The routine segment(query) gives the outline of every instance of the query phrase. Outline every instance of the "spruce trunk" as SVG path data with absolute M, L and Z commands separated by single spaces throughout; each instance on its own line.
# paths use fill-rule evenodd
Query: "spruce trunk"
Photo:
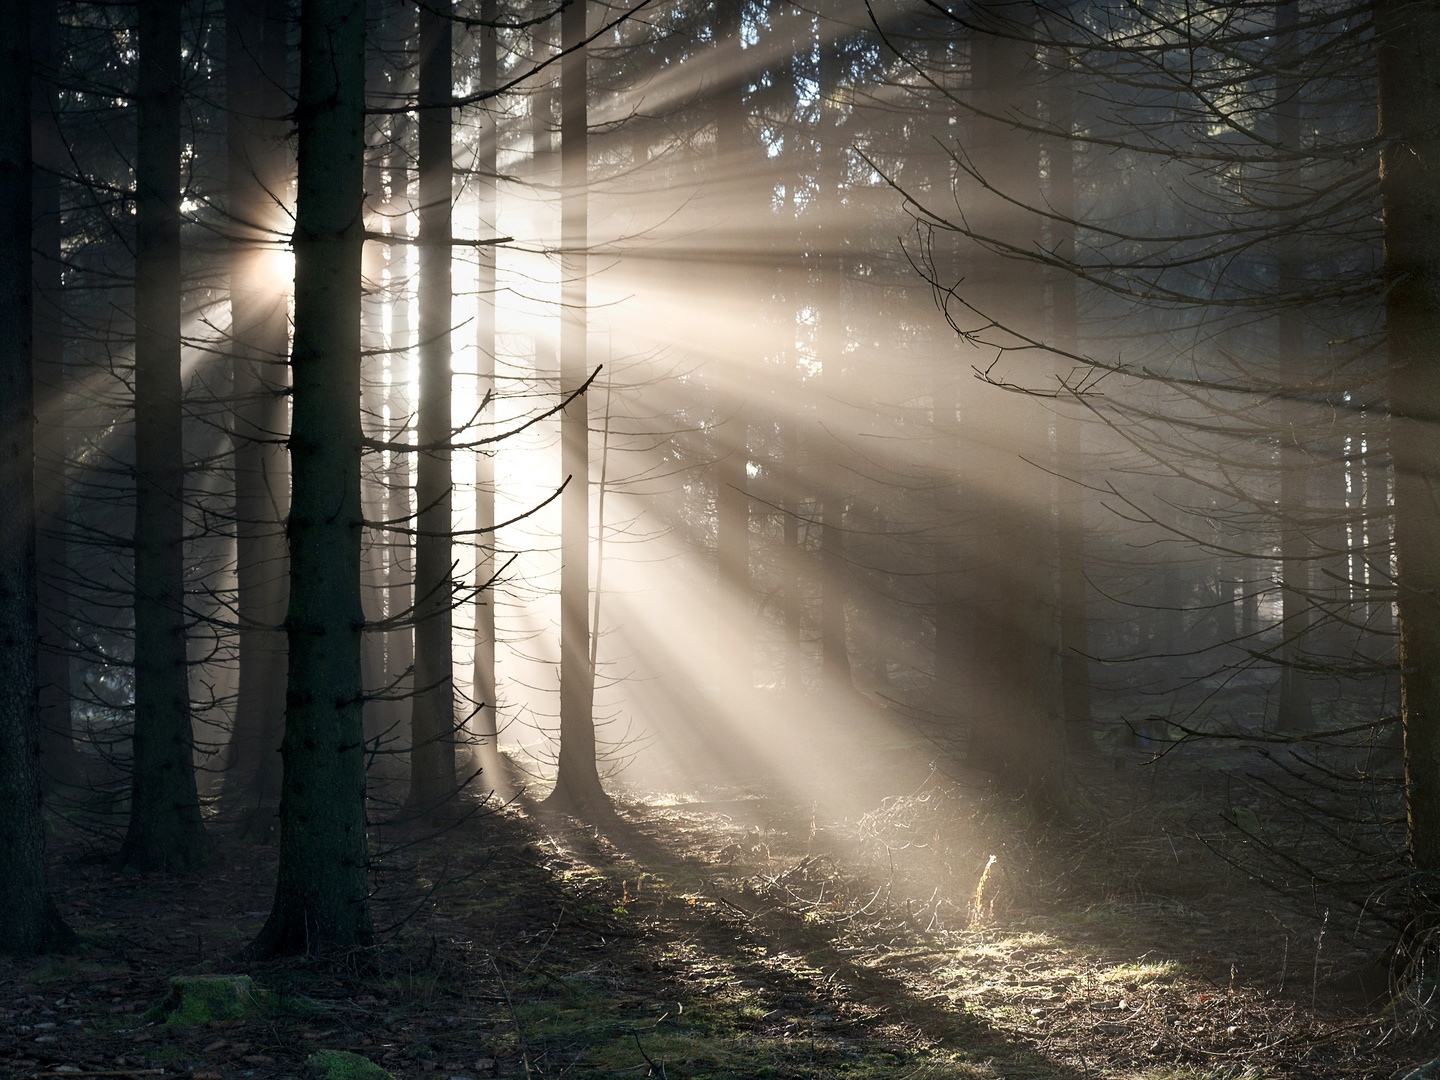
M 1058 580 L 1053 515 L 1053 478 L 1025 457 L 1049 442 L 1048 419 L 1043 408 L 1022 395 L 982 386 L 966 421 L 973 529 L 970 571 L 975 581 L 975 628 L 972 658 L 976 695 L 968 759 L 994 774 L 1002 785 L 1048 803 L 1058 794 L 1064 743 L 1058 657 Z M 974 160 L 985 160 L 987 190 L 966 181 L 959 195 L 967 223 L 984 235 L 1002 237 L 1019 248 L 1036 248 L 1039 239 L 1036 219 L 993 195 L 1000 191 L 1023 206 L 1039 205 L 1040 164 L 1037 144 L 996 117 L 1030 113 L 1037 102 L 1035 56 L 1021 12 L 999 3 L 976 6 L 983 30 L 972 40 L 972 98 L 979 114 L 969 121 L 964 151 Z M 976 245 L 963 297 L 978 313 L 977 340 L 985 343 L 974 361 L 978 367 L 997 365 L 996 376 L 1009 382 L 1038 384 L 1043 378 L 1019 339 L 1045 307 L 1043 272 L 1029 263 L 1005 258 Z
M 819 346 L 821 396 L 840 397 L 848 333 L 842 295 L 844 284 L 843 243 L 843 135 L 840 126 L 841 59 L 836 41 L 824 39 L 825 24 L 817 20 L 820 89 L 820 178 L 815 202 L 819 220 L 815 235 L 820 265 Z M 835 489 L 833 477 L 842 474 L 835 457 L 822 458 L 823 479 L 817 497 L 815 516 L 819 523 L 820 626 L 823 686 L 838 690 L 852 690 L 848 642 L 847 600 L 849 573 L 843 556 L 846 538 L 844 530 L 845 495 Z M 840 441 L 828 436 L 825 447 L 837 457 L 844 452 Z
M 505 793 L 509 789 L 498 750 L 498 726 L 496 694 L 496 631 L 494 578 L 497 568 L 494 532 L 477 535 L 475 576 L 476 598 L 472 688 L 476 728 L 485 787 Z M 478 249 L 477 314 L 478 394 L 496 392 L 497 265 L 495 247 Z M 480 235 L 498 235 L 498 191 L 497 158 L 499 139 L 498 122 L 499 108 L 490 113 L 490 123 L 480 142 L 477 184 L 479 204 Z M 496 18 L 496 0 L 482 0 L 480 39 L 480 77 L 483 88 L 493 88 L 499 85 L 499 37 L 493 23 Z M 482 450 L 476 454 L 475 495 L 476 529 L 490 528 L 495 522 L 495 472 L 493 452 Z
M 285 396 L 288 331 L 284 288 L 276 278 L 284 207 L 276 200 L 286 181 L 283 135 L 286 13 L 283 0 L 228 0 L 226 54 L 228 187 L 230 203 L 232 348 L 235 397 L 236 560 L 239 670 L 234 728 L 227 756 L 227 788 L 261 812 L 250 831 L 268 836 L 270 822 L 262 812 L 278 803 L 280 783 L 280 742 L 283 730 L 285 647 L 283 624 L 287 591 L 284 525 L 289 493 L 283 442 L 288 422 Z
M 744 391 L 748 357 L 742 353 L 723 357 L 718 375 L 720 408 L 716 468 L 716 529 L 718 602 L 716 627 L 720 672 L 719 685 L 723 696 L 741 695 L 740 708 L 753 687 L 749 565 L 749 501 L 747 489 L 748 434 Z M 728 202 L 736 197 L 746 146 L 745 85 L 741 39 L 741 0 L 724 0 L 715 7 L 715 40 L 717 49 L 716 142 L 718 169 Z M 741 311 L 750 309 L 740 294 L 745 278 L 726 268 L 718 292 Z
M 57 0 L 39 0 L 31 5 L 31 37 L 34 59 L 32 85 L 33 149 L 33 366 L 35 385 L 37 534 L 39 541 L 40 682 L 39 691 L 42 768 L 49 783 L 80 783 L 81 761 L 74 742 L 70 672 L 71 642 L 68 559 L 63 316 L 62 297 L 62 230 L 59 177 L 65 166 L 66 152 L 56 116 L 57 97 L 54 74 L 59 62 Z
M 29 6 L 24 0 L 5 0 L 0 6 L 0 339 L 9 344 L 0 353 L 0 505 L 6 509 L 0 527 L 0 838 L 0 954 L 27 955 L 65 946 L 72 937 L 57 912 L 46 888 L 39 762 L 38 671 L 39 643 L 36 579 L 33 386 L 30 355 L 32 307 L 31 262 L 31 146 Z
M 1401 0 L 1378 0 L 1374 8 L 1378 59 L 1384 259 L 1392 456 L 1394 464 L 1394 521 L 1400 639 L 1401 709 L 1404 735 L 1408 854 L 1417 871 L 1440 872 L 1440 136 L 1434 121 L 1440 114 L 1440 7 Z
M 613 812 L 598 775 L 589 643 L 589 498 L 588 395 L 579 392 L 587 374 L 587 255 L 588 113 L 585 35 L 588 2 L 576 2 L 564 7 L 561 18 L 562 45 L 566 51 L 561 70 L 562 284 L 560 393 L 567 403 L 561 417 L 562 469 L 567 485 L 562 497 L 560 748 L 556 784 L 546 804 L 585 816 L 603 816 Z
M 142 0 L 139 6 L 136 183 L 135 338 L 134 368 L 136 497 L 134 539 L 134 725 L 130 822 L 117 864 L 143 870 L 196 868 L 207 851 L 196 786 L 186 647 L 184 469 L 182 442 L 181 305 L 181 0 Z
M 1305 266 L 1300 227 L 1292 214 L 1281 214 L 1277 256 L 1277 285 L 1278 291 L 1277 346 L 1280 383 L 1285 392 L 1280 403 L 1279 462 L 1282 609 L 1281 677 L 1277 726 L 1283 731 L 1305 730 L 1313 726 L 1314 716 L 1309 680 L 1302 666 L 1302 652 L 1309 634 L 1312 614 L 1310 561 L 1313 555 L 1306 531 L 1311 497 L 1307 476 L 1310 466 L 1308 419 L 1304 398 L 1308 390 L 1305 357 L 1305 314 L 1296 298 L 1303 291 Z M 1302 144 L 1300 89 L 1295 79 L 1277 75 L 1276 140 L 1281 150 L 1298 153 Z M 1275 21 L 1282 71 L 1296 67 L 1296 24 L 1299 17 L 1298 0 L 1284 0 L 1276 6 Z M 1290 192 L 1297 191 L 1301 182 L 1291 165 L 1280 176 Z
M 418 130 L 419 258 L 419 377 L 415 583 L 415 689 L 412 709 L 411 782 L 406 806 L 429 814 L 455 792 L 455 735 L 452 638 L 453 634 L 451 424 L 451 230 L 452 226 L 451 87 L 451 25 L 448 8 L 422 4 L 419 15 L 420 49 Z
M 292 498 L 288 532 L 291 580 L 287 621 L 288 663 L 277 885 L 272 913 L 249 951 L 256 957 L 337 951 L 368 943 L 373 936 L 368 904 L 366 821 L 360 656 L 363 627 L 359 585 L 362 520 L 360 391 L 364 130 L 364 0 L 303 0 L 301 11 L 301 78 L 297 113 L 299 178 L 295 232 L 295 304 L 293 352 Z
M 1079 404 L 1059 404 L 1055 416 L 1055 449 L 1057 485 L 1057 533 L 1061 690 L 1067 749 L 1081 753 L 1093 753 L 1092 721 L 1087 606 L 1089 587 L 1086 576 L 1084 517 L 1084 469 L 1081 413 Z M 1075 207 L 1075 144 L 1069 137 L 1073 125 L 1074 87 L 1064 71 L 1056 78 L 1051 120 L 1061 134 L 1048 148 L 1050 176 L 1050 202 L 1061 219 L 1073 219 Z M 1051 284 L 1052 327 L 1057 349 L 1075 356 L 1080 344 L 1076 277 L 1063 268 Z M 1067 263 L 1075 259 L 1075 229 L 1067 220 L 1055 223 L 1055 256 Z M 1073 363 L 1063 355 L 1057 358 L 1058 378 L 1068 381 Z M 1062 51 L 1055 52 L 1056 65 L 1068 63 Z

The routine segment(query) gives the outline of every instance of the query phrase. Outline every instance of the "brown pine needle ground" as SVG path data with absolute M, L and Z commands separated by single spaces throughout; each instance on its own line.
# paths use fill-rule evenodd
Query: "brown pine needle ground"
M 1001 800 L 986 807 L 935 780 L 849 821 L 817 821 L 814 809 L 735 790 L 685 798 L 631 792 L 608 835 L 566 820 L 532 820 L 512 811 L 477 818 L 441 836 L 379 832 L 381 846 L 404 842 L 380 880 L 376 923 L 400 925 L 376 948 L 337 958 L 248 965 L 233 959 L 267 914 L 273 850 L 228 840 L 209 869 L 188 876 L 112 875 L 73 842 L 54 843 L 53 879 L 65 914 L 87 943 L 82 954 L 0 965 L 0 1074 L 189 1075 L 198 1080 L 277 1080 L 304 1075 L 306 1058 L 321 1047 L 355 1051 L 399 1077 L 809 1077 L 1102 1078 L 1160 1080 L 1395 1077 L 1427 1055 L 1424 1042 L 1397 1038 L 1397 1021 L 1338 993 L 1359 954 L 1341 954 L 1334 926 L 1317 953 L 1318 922 L 1297 917 L 1177 828 L 1187 811 L 1140 801 L 1090 830 L 1041 827 Z M 170 975 L 243 972 L 280 997 L 268 1016 L 177 1031 L 142 1019 L 165 996 Z

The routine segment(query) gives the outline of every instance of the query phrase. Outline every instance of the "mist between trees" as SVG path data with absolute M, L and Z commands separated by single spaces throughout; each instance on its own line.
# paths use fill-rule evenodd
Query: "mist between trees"
M 5 948 L 33 952 L 68 939 L 43 887 L 40 804 L 129 869 L 167 871 L 203 865 L 217 828 L 279 845 L 278 892 L 254 956 L 333 950 L 371 941 L 369 824 L 400 818 L 440 828 L 512 800 L 597 821 L 614 813 L 606 785 L 768 774 L 798 795 L 827 795 L 826 764 L 899 732 L 1049 817 L 1087 813 L 1085 777 L 1130 750 L 1217 766 L 1253 873 L 1279 881 L 1298 869 L 1404 967 L 1431 955 L 1440 862 L 1440 222 L 1439 218 L 1440 13 L 1421 3 L 775 3 L 273 0 L 10 3 L 3 13 L 4 528 L 0 890 Z M 1296 827 L 1260 835 L 1255 799 Z M 1235 766 L 1240 747 L 1265 752 L 1268 773 Z

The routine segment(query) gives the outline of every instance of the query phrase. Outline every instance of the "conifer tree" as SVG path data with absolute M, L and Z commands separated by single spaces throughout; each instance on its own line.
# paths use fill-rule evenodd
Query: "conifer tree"
M 291 584 L 287 617 L 288 667 L 276 894 L 270 916 L 249 951 L 256 957 L 341 950 L 368 942 L 373 934 L 369 910 L 360 648 L 364 622 L 360 603 L 361 473 L 360 383 L 365 89 L 365 0 L 303 0 L 301 11 L 300 81 L 298 107 L 298 183 L 295 228 L 295 326 L 292 352 L 293 412 L 291 441 L 292 495 L 288 534 Z
M 6 508 L 0 527 L 0 838 L 0 953 L 25 955 L 65 947 L 72 938 L 50 898 L 45 881 L 44 826 L 41 809 L 38 696 L 39 644 L 34 466 L 34 392 L 31 365 L 31 225 L 30 6 L 27 0 L 6 0 L 0 7 L 0 339 L 9 344 L 0 353 L 0 505 Z
M 140 0 L 137 37 L 138 87 L 136 104 L 134 352 L 136 500 L 134 537 L 135 691 L 130 823 L 117 863 L 139 869 L 192 869 L 200 864 L 208 853 L 196 786 L 187 650 L 185 575 L 185 473 L 182 436 L 181 307 L 181 218 L 182 0 Z

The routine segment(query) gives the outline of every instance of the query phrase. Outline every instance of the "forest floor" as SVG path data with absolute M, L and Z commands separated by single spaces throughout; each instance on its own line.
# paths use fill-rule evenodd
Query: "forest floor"
M 275 849 L 220 836 L 213 864 L 191 875 L 112 874 L 95 842 L 64 831 L 52 838 L 52 880 L 61 909 L 84 943 L 76 954 L 0 964 L 0 1075 L 189 1075 L 196 1080 L 270 1080 L 307 1075 L 307 1058 L 324 1047 L 361 1053 L 398 1078 L 722 1077 L 1111 1078 L 1118 1080 L 1259 1080 L 1263 1078 L 1395 1078 L 1436 1053 L 1410 1019 L 1365 1001 L 1363 954 L 1344 945 L 1342 928 L 1278 901 L 1213 853 L 1195 804 L 1130 780 L 1110 762 L 1088 781 L 1109 784 L 1107 809 L 1084 824 L 1040 824 L 1016 804 L 934 774 L 845 818 L 757 785 L 678 794 L 621 790 L 617 820 L 601 828 L 509 808 L 480 813 L 444 831 L 378 829 L 377 946 L 336 958 L 250 963 L 235 958 L 269 912 Z M 280 1001 L 266 1016 L 189 1028 L 145 1021 L 144 1013 L 166 997 L 170 976 L 247 973 Z

